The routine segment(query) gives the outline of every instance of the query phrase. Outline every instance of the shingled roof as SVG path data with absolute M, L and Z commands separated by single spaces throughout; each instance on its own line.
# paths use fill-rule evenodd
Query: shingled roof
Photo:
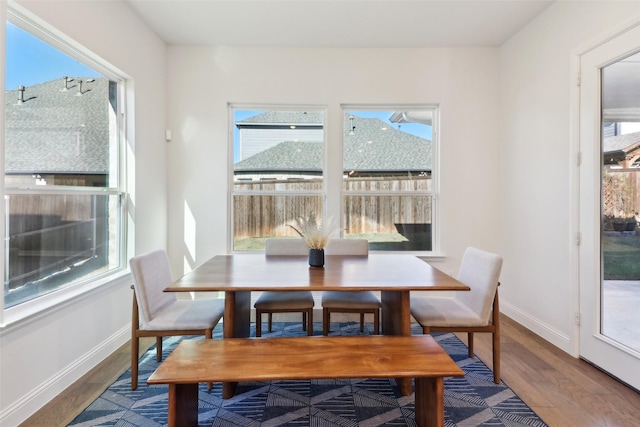
M 235 123 L 238 127 L 259 126 L 273 127 L 277 125 L 288 126 L 292 125 L 299 126 L 323 127 L 323 113 L 318 111 L 299 112 L 297 111 L 267 111 L 256 115 L 248 117 Z
M 270 171 L 268 172 L 322 172 L 323 147 L 323 143 L 313 142 L 285 141 L 235 164 L 234 169 L 235 172 L 250 172 L 252 173 Z
M 640 132 L 635 132 L 627 134 L 608 137 L 603 139 L 603 158 L 604 164 L 619 164 L 625 167 L 631 167 L 636 160 L 640 157 Z
M 115 85 L 105 78 L 94 79 L 77 77 L 67 81 L 60 79 L 27 87 L 23 90 L 10 90 L 6 92 L 5 106 L 6 110 L 6 134 L 5 169 L 7 174 L 107 174 L 109 170 L 109 131 L 110 121 L 115 120 L 114 108 L 110 100 L 114 99 Z
M 343 138 L 344 164 L 342 168 L 346 171 L 367 172 L 386 171 L 399 171 L 422 172 L 431 171 L 432 163 L 432 147 L 431 141 L 399 130 L 377 118 L 364 118 L 353 116 L 352 122 L 355 127 L 353 132 L 345 128 Z M 345 122 L 351 125 L 351 121 L 345 118 Z
M 356 127 L 352 133 L 348 126 L 344 130 L 344 161 L 343 168 L 344 172 L 373 173 L 406 172 L 418 173 L 431 171 L 432 161 L 432 152 L 431 141 L 399 130 L 377 118 L 365 118 L 345 115 L 345 123 Z M 236 173 L 285 172 L 301 172 L 318 173 L 322 171 L 323 163 L 323 143 L 313 142 L 284 141 L 272 147 L 235 164 L 234 169 Z M 269 116 L 261 115 L 253 120 L 264 125 L 267 118 L 280 124 L 288 122 L 276 112 L 270 112 Z M 322 123 L 320 115 L 316 122 Z

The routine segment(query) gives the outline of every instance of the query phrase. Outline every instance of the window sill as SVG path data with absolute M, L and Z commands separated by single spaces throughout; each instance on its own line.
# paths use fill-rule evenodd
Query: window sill
M 128 269 L 122 269 L 99 279 L 86 283 L 61 289 L 52 293 L 18 305 L 7 309 L 0 313 L 2 321 L 0 323 L 0 335 L 11 329 L 26 325 L 43 317 L 51 313 L 52 310 L 58 310 L 83 298 L 87 298 L 97 292 L 101 292 L 113 286 L 117 286 L 123 283 L 130 283 L 130 273 Z

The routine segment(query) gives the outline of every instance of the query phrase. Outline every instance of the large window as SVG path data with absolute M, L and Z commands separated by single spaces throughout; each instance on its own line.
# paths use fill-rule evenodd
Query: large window
M 233 146 L 232 214 L 232 250 L 237 251 L 260 250 L 265 247 L 264 240 L 269 237 L 297 237 L 296 232 L 290 226 L 299 219 L 314 216 L 322 219 L 324 211 L 323 183 L 324 163 L 324 109 L 304 107 L 281 109 L 274 108 L 250 109 L 231 106 L 234 133 Z
M 433 251 L 434 190 L 433 179 L 433 125 L 437 110 L 433 107 L 412 107 L 391 108 L 355 107 L 343 107 L 343 223 L 344 237 L 365 238 L 369 240 L 371 250 L 398 251 Z
M 89 281 L 122 267 L 123 217 L 122 213 L 123 193 L 121 170 L 120 121 L 122 84 L 119 79 L 94 61 L 88 59 L 19 17 L 11 15 L 15 23 L 7 22 L 6 95 L 4 153 L 5 191 L 4 308 L 12 307 L 69 286 Z
M 298 237 L 291 225 L 296 225 L 296 219 L 313 217 L 324 218 L 340 225 L 338 235 L 347 238 L 365 238 L 369 240 L 371 250 L 431 252 L 435 250 L 434 207 L 435 193 L 434 174 L 436 106 L 344 107 L 340 110 L 342 117 L 342 139 L 329 139 L 326 143 L 332 153 L 337 153 L 342 143 L 342 159 L 334 154 L 325 160 L 325 115 L 323 111 L 306 108 L 277 109 L 273 108 L 250 109 L 231 106 L 231 116 L 233 120 L 232 241 L 233 251 L 263 249 L 266 237 Z M 332 191 L 326 182 L 342 182 L 342 190 Z

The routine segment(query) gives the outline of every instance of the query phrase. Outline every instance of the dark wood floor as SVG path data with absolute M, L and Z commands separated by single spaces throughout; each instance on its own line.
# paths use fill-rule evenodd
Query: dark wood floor
M 502 379 L 521 398 L 551 427 L 627 427 L 640 425 L 640 394 L 618 382 L 582 360 L 573 358 L 506 317 L 502 315 Z M 126 345 L 66 390 L 25 422 L 22 426 L 37 427 L 66 426 L 129 366 L 129 346 Z M 476 354 L 491 367 L 490 335 L 486 334 L 476 334 Z

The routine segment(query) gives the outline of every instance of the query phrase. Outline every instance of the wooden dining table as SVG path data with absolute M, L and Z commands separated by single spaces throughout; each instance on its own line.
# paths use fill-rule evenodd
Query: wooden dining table
M 310 267 L 306 256 L 266 256 L 262 254 L 235 254 L 214 256 L 167 287 L 166 292 L 225 292 L 225 307 L 223 321 L 223 334 L 225 338 L 250 336 L 251 308 L 251 292 L 268 291 L 369 291 L 380 292 L 382 307 L 382 335 L 411 335 L 410 291 L 468 291 L 469 287 L 415 256 L 406 254 L 371 254 L 365 256 L 326 255 L 324 268 Z M 411 379 L 398 379 L 398 385 L 404 395 L 411 395 Z M 223 397 L 233 396 L 235 385 L 224 383 L 223 388 Z

